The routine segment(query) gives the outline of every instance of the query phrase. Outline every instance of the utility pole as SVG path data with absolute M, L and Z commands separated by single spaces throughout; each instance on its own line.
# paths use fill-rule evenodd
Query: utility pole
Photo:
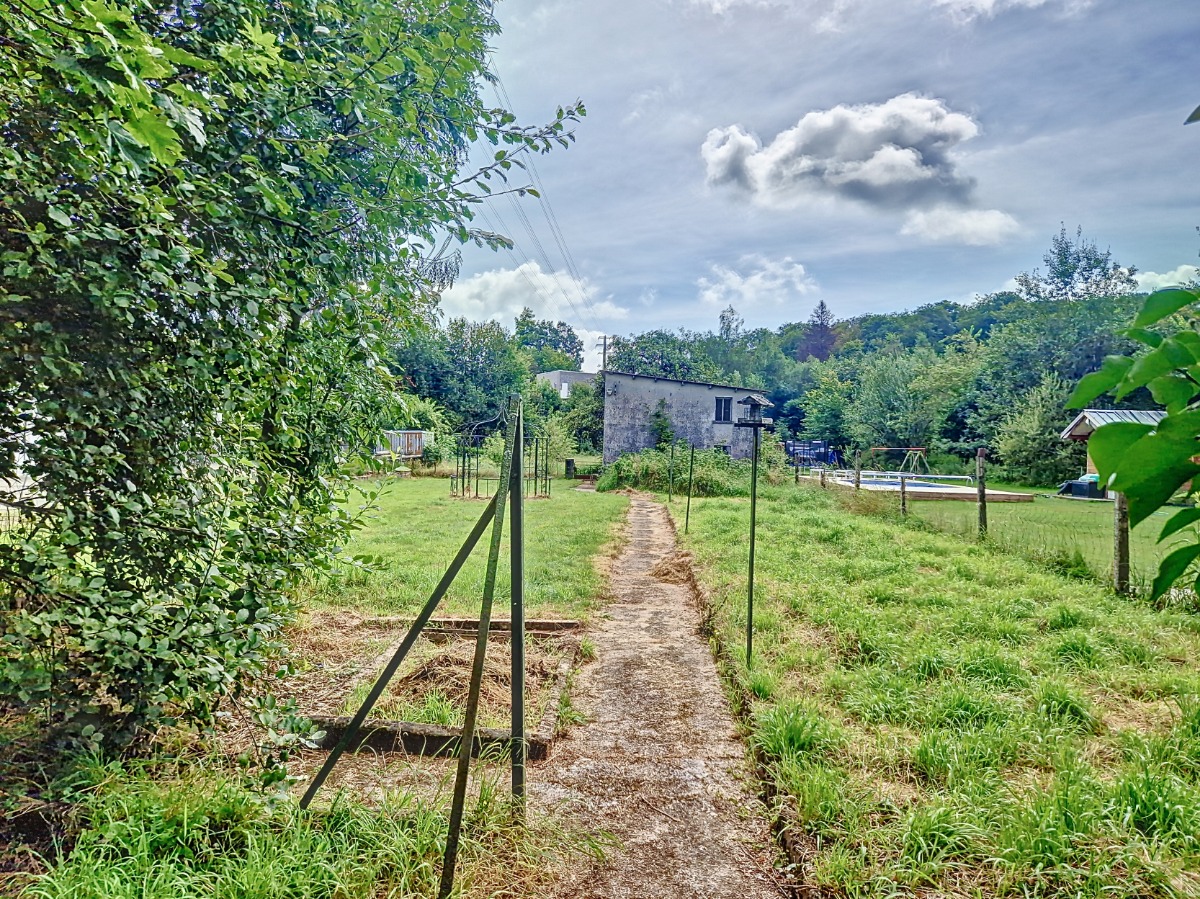
M 601 371 L 607 370 L 608 335 L 602 335 L 601 342 L 598 346 L 602 347 L 602 362 Z

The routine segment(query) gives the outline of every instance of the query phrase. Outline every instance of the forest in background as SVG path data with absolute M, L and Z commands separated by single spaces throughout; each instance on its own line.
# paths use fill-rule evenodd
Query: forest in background
M 1059 434 L 1075 415 L 1064 407 L 1074 385 L 1109 355 L 1131 353 L 1137 345 L 1125 332 L 1141 302 L 1133 266 L 1123 266 L 1078 229 L 1073 235 L 1064 228 L 1053 237 L 1042 266 L 1016 276 L 1014 289 L 980 296 L 968 305 L 942 301 L 899 313 L 863 315 L 838 321 L 822 300 L 807 320 L 748 330 L 733 306 L 721 312 L 715 331 L 655 330 L 610 341 L 609 370 L 735 384 L 763 390 L 773 403 L 777 437 L 822 440 L 844 450 L 877 446 L 928 448 L 932 467 L 948 473 L 963 469 L 978 447 L 986 447 L 1011 481 L 1049 485 L 1078 474 L 1084 463 L 1083 446 L 1061 440 Z M 494 417 L 507 394 L 521 390 L 567 452 L 595 450 L 602 439 L 602 400 L 596 390 L 577 386 L 566 401 L 533 378 L 538 371 L 580 368 L 583 345 L 564 322 L 538 321 L 525 309 L 511 332 L 497 322 L 473 323 L 458 319 L 411 334 L 397 348 L 392 362 L 414 395 L 408 424 L 446 433 Z M 1148 391 L 1138 390 L 1118 404 L 1127 408 L 1157 408 Z

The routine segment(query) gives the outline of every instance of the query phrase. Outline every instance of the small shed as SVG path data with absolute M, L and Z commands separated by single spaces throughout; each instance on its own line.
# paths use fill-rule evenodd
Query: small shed
M 1062 439 L 1086 442 L 1093 432 L 1103 425 L 1118 422 L 1128 422 L 1147 425 L 1157 425 L 1166 414 L 1160 410 L 1116 410 L 1086 409 L 1081 411 L 1066 429 L 1061 434 Z M 1093 474 L 1098 473 L 1089 453 L 1087 457 L 1087 472 Z
M 382 435 L 383 441 L 374 448 L 374 455 L 396 457 L 403 459 L 416 459 L 421 457 L 425 446 L 433 441 L 434 436 L 432 432 L 419 430 L 385 430 Z

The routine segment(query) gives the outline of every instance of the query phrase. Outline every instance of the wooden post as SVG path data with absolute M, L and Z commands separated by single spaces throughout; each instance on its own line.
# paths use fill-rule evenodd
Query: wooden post
M 901 475 L 900 482 L 900 507 L 902 516 L 907 516 L 908 512 L 907 489 L 906 484 L 907 478 Z
M 824 468 L 819 468 L 819 483 L 821 488 L 826 488 L 826 473 Z
M 1129 517 L 1127 499 L 1123 493 L 1115 492 L 1113 496 L 1114 502 L 1114 554 L 1113 569 L 1114 589 L 1118 594 L 1127 595 L 1130 591 Z
M 860 489 L 861 479 L 861 451 L 856 450 L 854 460 L 854 488 L 856 492 Z
M 986 476 L 986 448 L 981 447 L 977 449 L 976 464 L 976 478 L 978 521 L 978 534 L 980 538 L 986 537 L 988 528 L 987 519 Z

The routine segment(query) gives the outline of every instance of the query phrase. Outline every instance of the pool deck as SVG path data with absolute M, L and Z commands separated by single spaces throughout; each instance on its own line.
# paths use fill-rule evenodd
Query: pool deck
M 975 487 L 946 485 L 935 489 L 912 487 L 907 492 L 909 502 L 930 501 L 952 501 L 977 502 L 977 491 Z M 1005 502 L 1014 503 L 1034 501 L 1034 494 L 992 490 L 986 489 L 987 502 Z M 899 494 L 899 484 L 864 484 L 859 488 L 863 490 Z M 853 488 L 853 481 L 827 478 L 826 484 L 841 488 Z M 819 477 L 804 476 L 800 479 L 815 484 L 819 484 Z

